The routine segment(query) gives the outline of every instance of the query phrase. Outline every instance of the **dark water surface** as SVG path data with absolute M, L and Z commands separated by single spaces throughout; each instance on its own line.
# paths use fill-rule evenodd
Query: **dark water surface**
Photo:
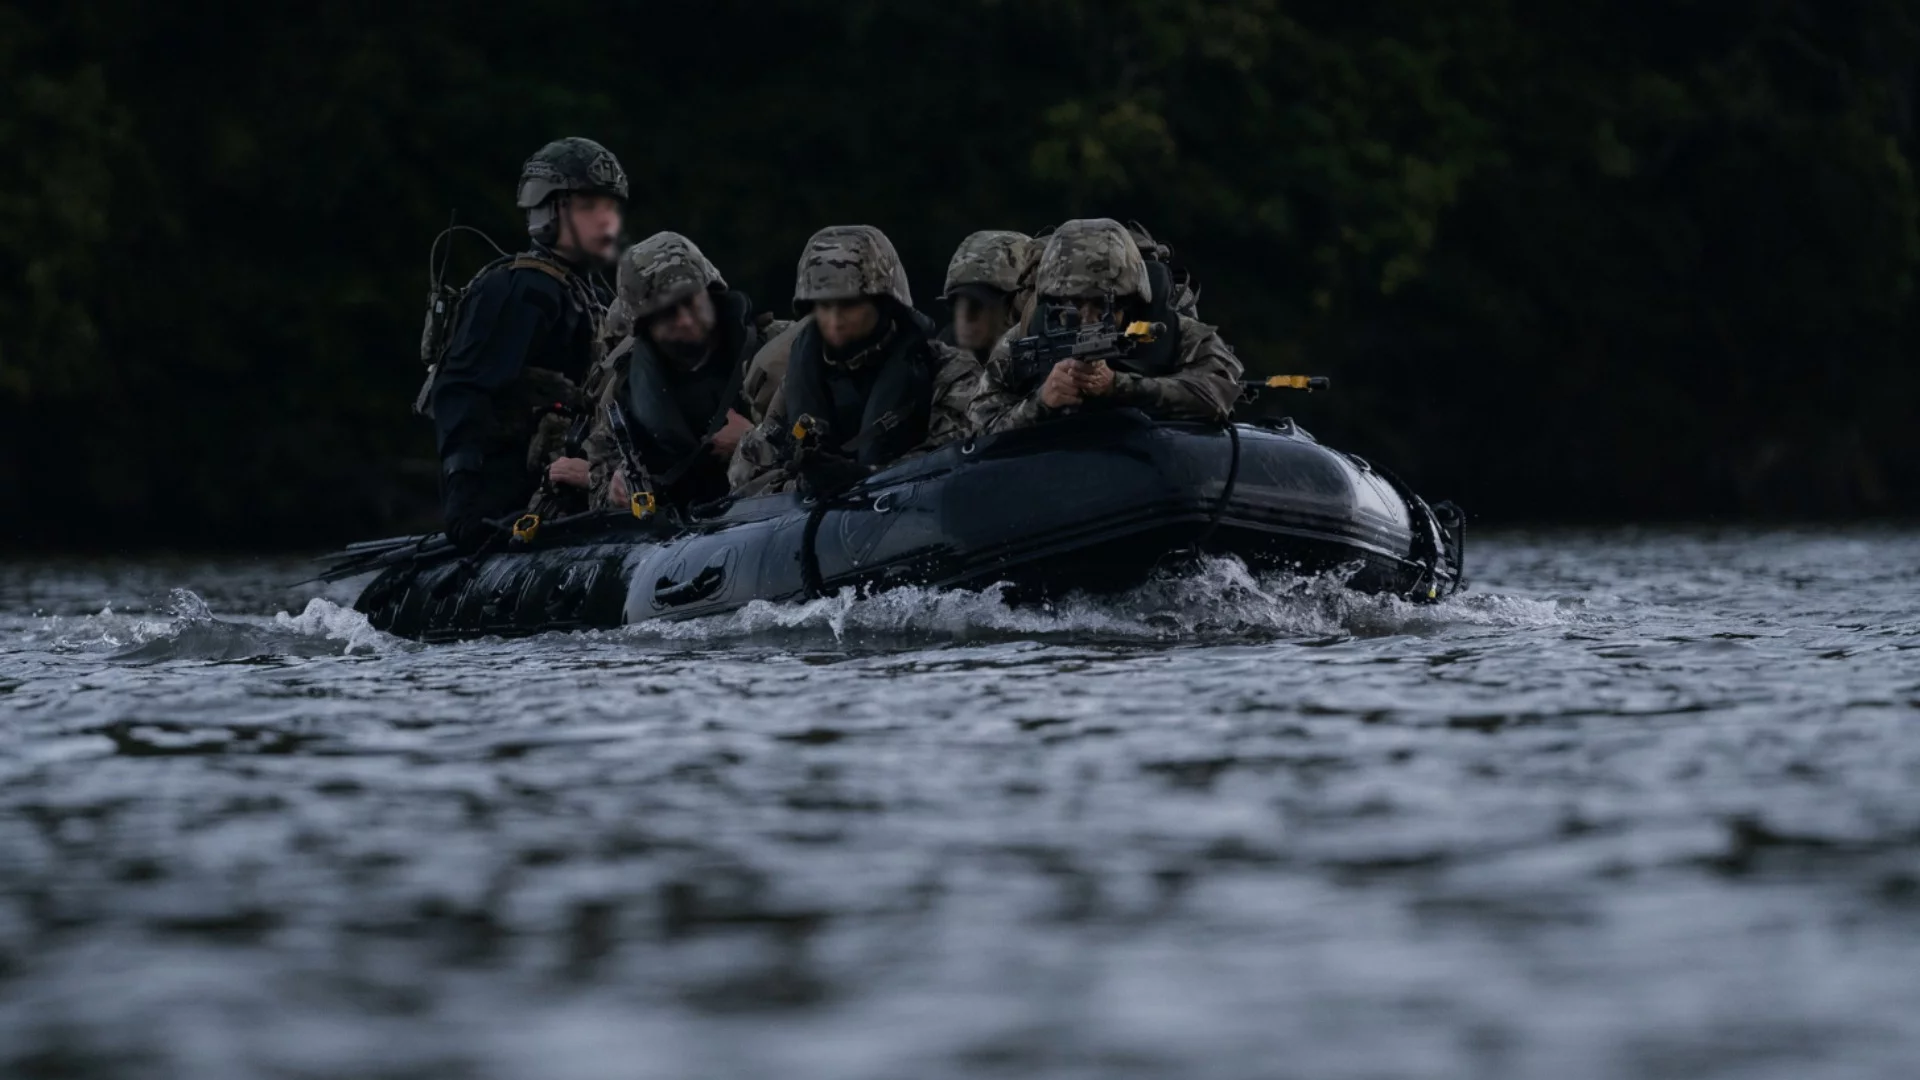
M 1474 593 L 1432 610 L 1352 597 L 1321 583 L 1250 579 L 1232 563 L 1116 601 L 1012 612 L 990 596 L 912 594 L 754 611 L 715 623 L 423 648 L 376 635 L 343 606 L 351 592 L 289 589 L 299 563 L 10 563 L 0 567 L 0 1076 L 19 1077 L 921 1078 L 950 1076 L 1311 1078 L 1902 1077 L 1920 1076 L 1920 532 L 1509 535 L 1476 543 Z

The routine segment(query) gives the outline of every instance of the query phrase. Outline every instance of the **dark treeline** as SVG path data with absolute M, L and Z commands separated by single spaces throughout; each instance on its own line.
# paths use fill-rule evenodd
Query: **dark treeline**
M 766 307 L 785 311 L 800 243 L 820 225 L 863 221 L 886 229 L 908 260 L 919 304 L 934 312 L 945 258 L 966 232 L 1102 214 L 1146 222 L 1205 282 L 1201 308 L 1255 370 L 1332 374 L 1336 392 L 1275 406 L 1489 520 L 1835 516 L 1920 511 L 1914 275 L 1920 260 L 1915 114 L 1920 105 L 1920 0 L 1453 0 L 1021 0 L 706 0 L 702 3 L 240 5 L 73 0 L 0 11 L 0 495 L 13 510 L 8 543 L 311 544 L 412 526 L 433 512 L 431 436 L 409 412 L 428 242 L 452 211 L 511 245 L 525 236 L 510 203 L 519 162 L 549 137 L 582 133 L 612 146 L 634 179 L 628 232 L 686 231 Z

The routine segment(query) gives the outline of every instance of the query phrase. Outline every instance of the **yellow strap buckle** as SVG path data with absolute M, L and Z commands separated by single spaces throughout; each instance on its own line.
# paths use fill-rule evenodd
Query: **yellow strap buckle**
M 635 492 L 630 496 L 630 512 L 634 518 L 644 518 L 657 511 L 657 501 L 653 492 L 649 491 Z
M 541 523 L 540 515 L 533 513 L 528 513 L 516 520 L 512 527 L 511 534 L 514 541 L 528 545 L 534 541 L 538 534 Z
M 1124 336 L 1138 343 L 1149 344 L 1155 341 L 1154 327 L 1156 325 L 1146 321 L 1134 321 L 1125 328 Z

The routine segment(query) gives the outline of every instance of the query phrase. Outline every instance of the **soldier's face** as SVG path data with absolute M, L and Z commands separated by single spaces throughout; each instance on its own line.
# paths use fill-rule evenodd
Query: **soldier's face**
M 1091 325 L 1107 321 L 1111 310 L 1104 297 L 1093 297 L 1091 298 L 1078 298 L 1072 301 L 1080 314 L 1082 325 Z
M 621 203 L 617 199 L 602 195 L 576 195 L 569 197 L 561 212 L 560 246 L 609 263 L 617 254 L 618 237 L 622 222 Z
M 966 350 L 979 350 L 990 348 L 1011 323 L 1011 303 L 1005 298 L 990 303 L 972 294 L 960 294 L 954 300 L 954 336 L 956 345 Z
M 880 310 L 872 300 L 863 298 L 850 300 L 817 301 L 813 310 L 816 323 L 826 344 L 837 349 L 846 347 L 867 338 L 877 329 L 880 319 Z
M 716 325 L 717 317 L 711 294 L 705 289 L 701 289 L 672 307 L 652 316 L 648 323 L 648 332 L 654 341 L 687 346 L 704 345 Z

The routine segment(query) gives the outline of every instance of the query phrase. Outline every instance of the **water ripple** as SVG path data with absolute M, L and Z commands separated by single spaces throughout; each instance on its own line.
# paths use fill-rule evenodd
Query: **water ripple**
M 427 648 L 381 636 L 350 610 L 351 588 L 291 588 L 306 567 L 267 562 L 12 563 L 0 568 L 0 1075 L 101 1077 L 412 1076 L 587 1078 L 646 1076 L 1721 1077 L 1902 1076 L 1920 1049 L 1920 685 L 1920 535 L 1874 532 L 1513 534 L 1477 544 L 1476 590 L 1436 607 L 1354 596 L 1327 580 L 1257 577 L 1226 560 L 1115 599 L 1010 607 L 997 590 L 846 595 L 686 623 Z

